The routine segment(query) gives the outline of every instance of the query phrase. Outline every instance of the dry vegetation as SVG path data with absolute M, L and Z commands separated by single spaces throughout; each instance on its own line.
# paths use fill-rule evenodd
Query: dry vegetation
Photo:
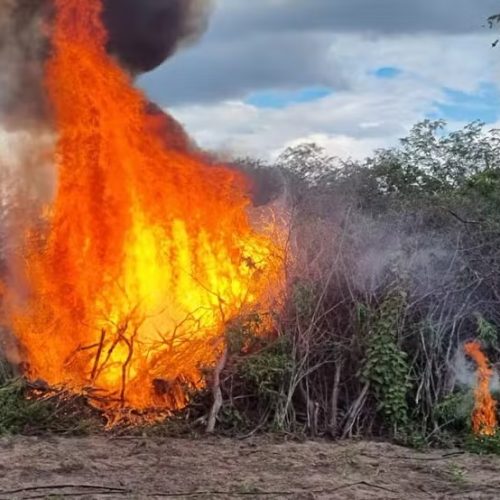
M 486 130 L 475 122 L 459 131 L 446 134 L 443 122 L 419 123 L 397 149 L 380 151 L 362 164 L 328 157 L 313 144 L 286 151 L 278 161 L 292 210 L 288 295 L 285 310 L 277 319 L 277 338 L 262 347 L 259 340 L 249 354 L 241 355 L 242 337 L 251 343 L 251 323 L 228 333 L 232 349 L 222 382 L 224 396 L 221 429 L 271 430 L 337 438 L 360 436 L 386 436 L 414 446 L 458 443 L 468 439 L 475 366 L 463 357 L 463 342 L 478 338 L 494 363 L 499 360 L 498 338 L 500 287 L 499 277 L 500 197 L 499 132 Z M 253 165 L 260 177 L 265 177 L 266 167 Z
M 208 379 L 217 381 L 215 390 L 194 394 L 190 407 L 165 423 L 146 430 L 150 433 L 164 435 L 194 434 L 213 427 L 221 434 L 242 437 L 270 431 L 284 435 L 334 438 L 385 437 L 414 447 L 464 445 L 476 451 L 498 451 L 499 439 L 478 440 L 470 437 L 471 389 L 474 367 L 462 354 L 463 341 L 478 337 L 494 364 L 500 359 L 498 328 L 500 321 L 500 191 L 499 136 L 496 131 L 487 132 L 476 122 L 457 132 L 446 133 L 441 122 L 425 122 L 417 125 L 397 149 L 380 151 L 362 164 L 328 157 L 315 145 L 306 145 L 287 151 L 272 168 L 246 160 L 239 165 L 257 179 L 256 199 L 267 201 L 277 194 L 269 187 L 286 186 L 278 195 L 285 198 L 292 214 L 285 308 L 274 316 L 274 328 L 266 338 L 254 335 L 263 319 L 257 316 L 243 317 L 227 326 L 227 358 Z M 54 426 L 54 416 L 71 414 L 70 421 L 75 422 L 74 406 L 61 410 L 61 402 L 25 400 L 26 388 L 10 384 L 8 369 L 2 375 L 7 385 L 0 391 L 0 430 L 4 432 L 71 432 L 71 425 Z M 91 415 L 88 431 L 100 427 L 100 417 Z M 219 405 L 210 414 L 215 393 Z

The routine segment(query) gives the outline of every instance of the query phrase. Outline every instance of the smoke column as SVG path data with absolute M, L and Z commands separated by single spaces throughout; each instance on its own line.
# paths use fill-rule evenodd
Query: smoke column
M 2 128 L 23 129 L 34 124 L 48 123 L 49 115 L 42 86 L 44 64 L 50 54 L 50 46 L 48 38 L 53 12 L 53 0 L 0 0 L 0 65 L 2 72 L 0 79 L 0 122 Z M 174 53 L 180 47 L 195 40 L 206 28 L 212 4 L 211 0 L 104 0 L 103 20 L 109 35 L 108 52 L 117 58 L 123 67 L 135 75 L 154 69 Z

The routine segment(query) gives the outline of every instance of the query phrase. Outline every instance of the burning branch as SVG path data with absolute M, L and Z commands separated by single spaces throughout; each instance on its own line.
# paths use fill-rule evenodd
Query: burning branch
M 101 332 L 101 336 L 97 352 L 92 370 L 91 377 L 91 384 L 95 384 L 97 372 L 99 365 L 99 363 L 104 345 L 106 334 L 106 330 L 102 328 Z

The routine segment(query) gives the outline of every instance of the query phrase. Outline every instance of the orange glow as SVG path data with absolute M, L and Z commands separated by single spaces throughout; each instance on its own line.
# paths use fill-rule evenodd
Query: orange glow
M 111 414 L 117 409 L 179 409 L 187 404 L 189 390 L 203 387 L 202 368 L 213 366 L 221 350 L 225 323 L 248 310 L 268 311 L 281 288 L 283 252 L 276 236 L 255 230 L 250 221 L 246 177 L 224 166 L 210 164 L 201 154 L 190 151 L 178 126 L 147 113 L 147 100 L 105 50 L 107 34 L 101 21 L 101 0 L 54 0 L 56 9 L 52 35 L 53 54 L 46 67 L 46 90 L 53 108 L 58 136 L 56 155 L 58 185 L 54 201 L 45 212 L 45 228 L 29 230 L 23 274 L 29 291 L 28 298 L 23 300 L 11 290 L 9 301 L 10 321 L 27 361 L 27 376 L 91 395 L 92 400 Z
M 474 434 L 481 436 L 491 436 L 495 434 L 497 430 L 496 403 L 492 397 L 490 391 L 490 380 L 494 371 L 490 368 L 488 359 L 482 351 L 479 342 L 475 341 L 467 343 L 464 347 L 465 353 L 473 359 L 477 364 L 477 384 L 475 390 L 475 405 L 472 417 L 472 426 Z

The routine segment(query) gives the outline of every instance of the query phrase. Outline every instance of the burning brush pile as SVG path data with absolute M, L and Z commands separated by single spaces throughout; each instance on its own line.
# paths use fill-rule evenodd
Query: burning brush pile
M 247 436 L 263 430 L 337 438 L 384 435 L 411 444 L 463 443 L 472 436 L 474 446 L 500 449 L 497 414 L 500 344 L 500 133 L 484 133 L 477 123 L 447 136 L 437 123 L 419 123 L 398 148 L 378 152 L 364 162 L 338 163 L 315 146 L 303 145 L 285 152 L 270 171 L 246 161 L 227 167 L 195 147 L 174 119 L 153 105 L 133 84 L 135 76 L 156 66 L 203 30 L 211 7 L 206 0 L 3 0 L 0 4 L 0 65 L 8 69 L 0 75 L 0 242 L 1 350 L 26 384 L 0 388 L 0 432 L 19 416 L 45 415 L 45 422 L 64 418 L 58 429 L 72 429 L 79 417 L 101 424 L 104 416 L 109 427 L 169 419 L 166 426 L 184 422 L 229 433 Z M 269 203 L 274 184 L 284 186 L 289 219 L 278 202 Z
M 28 380 L 42 380 L 50 386 L 85 395 L 88 401 L 105 412 L 111 424 L 130 414 L 164 415 L 187 405 L 191 393 L 207 384 L 202 372 L 215 366 L 225 351 L 225 326 L 241 315 L 270 311 L 278 301 L 282 285 L 284 252 L 280 236 L 282 229 L 263 211 L 252 214 L 249 180 L 242 173 L 215 162 L 193 148 L 176 121 L 154 108 L 133 84 L 132 74 L 151 68 L 167 57 L 184 37 L 193 35 L 203 21 L 207 2 L 185 1 L 164 2 L 164 10 L 147 12 L 156 2 L 100 0 L 33 0 L 10 3 L 10 15 L 35 24 L 42 34 L 36 52 L 30 52 L 33 76 L 39 74 L 44 83 L 37 87 L 29 78 L 24 82 L 39 92 L 35 130 L 39 130 L 41 122 L 49 137 L 55 136 L 54 150 L 47 149 L 45 159 L 56 180 L 53 194 L 37 206 L 34 218 L 18 217 L 16 227 L 22 227 L 15 252 L 8 254 L 8 277 L 3 287 L 4 320 L 14 336 L 10 349 Z M 149 15 L 166 24 L 158 27 L 159 39 L 140 40 L 144 27 L 136 27 Z

